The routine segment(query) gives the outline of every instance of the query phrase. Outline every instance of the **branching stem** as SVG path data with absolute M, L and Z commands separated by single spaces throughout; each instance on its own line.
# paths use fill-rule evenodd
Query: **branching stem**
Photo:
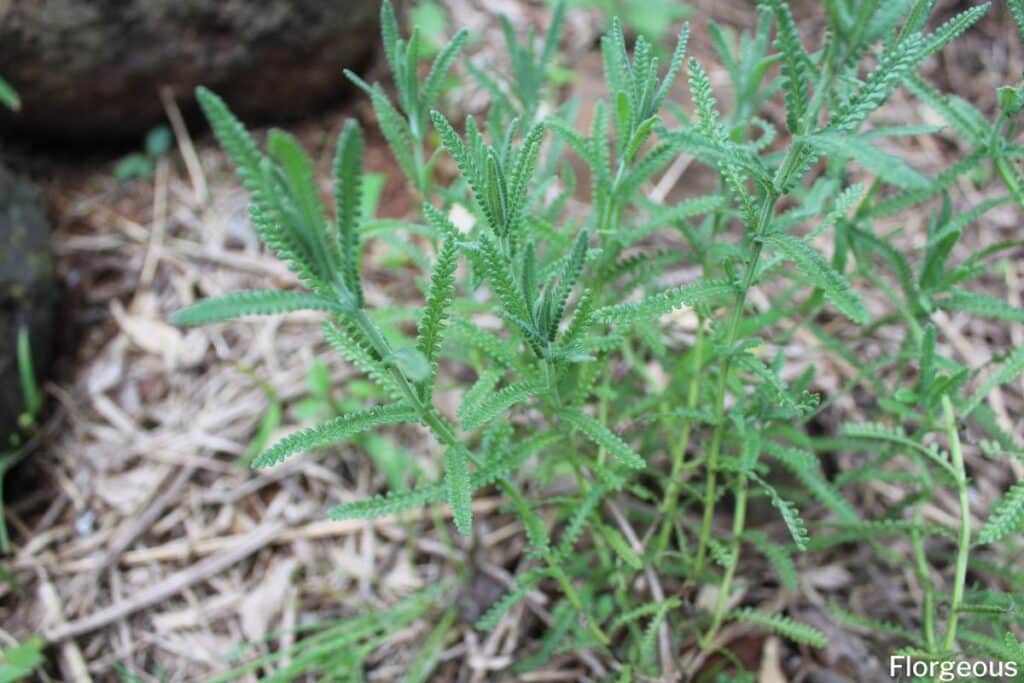
M 698 541 L 698 547 L 691 575 L 695 580 L 699 577 L 703 569 L 710 537 L 717 491 L 718 458 L 725 428 L 725 406 L 728 377 L 731 367 L 731 356 L 727 355 L 720 370 L 716 390 L 715 423 L 706 463 L 706 481 L 703 518 Z M 772 189 L 764 198 L 753 234 L 753 241 L 751 252 L 741 284 L 737 291 L 725 338 L 725 346 L 728 354 L 736 342 L 748 292 L 756 275 L 763 247 L 762 237 L 769 227 L 779 194 Z M 791 154 L 796 147 L 790 149 Z

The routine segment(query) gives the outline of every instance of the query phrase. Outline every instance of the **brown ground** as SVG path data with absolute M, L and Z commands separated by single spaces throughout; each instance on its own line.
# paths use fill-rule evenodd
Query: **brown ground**
M 161 163 L 153 181 L 115 182 L 110 161 L 48 167 L 44 187 L 51 202 L 60 275 L 65 285 L 63 362 L 47 390 L 52 410 L 38 452 L 9 479 L 7 519 L 17 547 L 9 565 L 20 584 L 17 590 L 0 582 L 0 640 L 22 639 L 35 632 L 75 635 L 50 651 L 49 677 L 58 680 L 112 680 L 116 662 L 146 681 L 198 681 L 221 669 L 226 651 L 318 615 L 358 612 L 434 583 L 464 557 L 460 541 L 438 537 L 428 510 L 421 519 L 368 523 L 323 521 L 328 506 L 378 491 L 384 478 L 365 453 L 347 449 L 308 455 L 268 472 L 255 473 L 238 466 L 269 404 L 268 385 L 286 406 L 283 433 L 301 422 L 294 405 L 307 394 L 307 372 L 314 358 L 324 359 L 340 398 L 352 370 L 324 351 L 313 317 L 295 316 L 180 331 L 165 323 L 170 312 L 199 296 L 291 282 L 287 269 L 258 248 L 245 216 L 246 199 L 209 135 L 179 139 L 180 151 Z M 930 65 L 932 81 L 991 111 L 995 85 L 1016 80 L 1024 68 L 1023 52 L 998 8 Z M 813 622 L 825 598 L 840 595 L 858 611 L 912 609 L 913 596 L 873 575 L 869 559 L 845 550 L 817 559 L 819 566 L 805 568 L 802 594 L 784 599 Z M 470 611 L 501 593 L 518 529 L 487 497 L 479 499 L 479 561 L 486 577 L 465 594 Z M 512 653 L 526 650 L 528 633 L 499 640 L 470 632 L 445 651 L 438 680 L 483 680 Z M 950 316 L 942 323 L 957 355 L 970 365 L 980 364 L 996 350 L 1024 343 L 1024 329 Z M 490 30 L 476 48 L 479 59 L 493 56 L 495 15 L 505 12 L 518 27 L 545 18 L 545 8 L 504 0 L 448 0 L 458 23 Z M 747 3 L 701 0 L 694 4 L 691 50 L 711 72 L 716 89 L 726 85 L 704 28 L 707 18 L 745 28 L 755 15 Z M 589 50 L 600 23 L 592 14 L 574 13 L 569 21 L 566 59 L 583 69 L 575 87 L 584 100 L 600 95 L 600 65 Z M 413 267 L 396 269 L 375 251 L 366 278 L 372 305 L 418 298 Z M 361 100 L 296 128 L 325 171 L 334 139 L 346 115 L 370 121 L 369 108 Z M 385 216 L 406 216 L 413 207 L 378 136 L 369 136 L 368 166 L 390 175 L 381 208 Z M 1020 233 L 1020 210 L 1003 206 L 975 224 L 959 248 L 965 251 Z M 903 153 L 920 170 L 933 174 L 959 155 L 954 143 L 908 137 Z M 980 499 L 991 500 L 1020 472 L 975 456 L 970 463 Z M 870 641 L 847 633 L 823 654 L 826 663 L 855 676 L 848 663 L 872 658 Z M 407 640 L 423 638 L 423 628 L 413 626 L 370 663 L 376 680 L 393 680 Z M 1019 258 L 988 278 L 990 289 L 1021 306 L 1024 264 Z M 1023 388 L 1018 383 L 993 403 L 1019 434 L 1024 428 Z M 549 671 L 570 680 L 594 674 L 587 660 L 568 656 L 554 659 Z M 422 447 L 422 433 L 396 435 L 427 474 L 436 475 L 437 464 Z M 923 109 L 901 94 L 885 112 L 895 123 L 922 121 Z M 842 364 L 827 362 L 818 367 L 824 389 L 848 380 Z M 921 243 L 926 215 L 901 216 L 909 243 Z M 959 207 L 997 193 L 964 185 L 955 191 Z M 800 24 L 806 35 L 821 33 L 813 3 L 806 3 Z M 449 104 L 453 112 L 476 109 L 480 97 L 463 90 Z M 940 496 L 928 511 L 934 519 L 946 519 L 955 505 Z M 702 169 L 679 169 L 678 187 L 701 182 Z M 746 649 L 756 664 L 765 641 L 752 636 Z M 896 493 L 879 484 L 871 494 L 888 500 Z M 798 337 L 792 350 L 795 361 L 808 351 Z M 945 15 L 960 3 L 939 2 Z M 194 149 L 198 165 L 184 163 Z

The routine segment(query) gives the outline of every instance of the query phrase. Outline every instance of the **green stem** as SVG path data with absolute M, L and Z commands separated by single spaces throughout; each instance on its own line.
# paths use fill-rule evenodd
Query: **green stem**
M 753 232 L 753 244 L 740 287 L 736 294 L 736 299 L 725 337 L 726 353 L 730 353 L 739 333 L 739 326 L 746 303 L 746 295 L 754 285 L 764 244 L 763 239 L 770 226 L 775 207 L 785 188 L 789 186 L 791 177 L 798 169 L 804 156 L 804 143 L 797 142 L 787 150 L 762 203 Z M 726 354 L 718 380 L 717 392 L 715 396 L 715 427 L 709 448 L 707 466 L 708 471 L 705 492 L 705 507 L 700 525 L 700 535 L 697 541 L 697 552 L 693 562 L 692 579 L 698 578 L 708 552 L 708 543 L 711 539 L 711 527 L 715 514 L 715 504 L 718 482 L 718 459 L 725 433 L 725 399 L 732 362 L 731 357 Z M 721 588 L 728 589 L 732 579 L 732 571 L 727 571 Z
M 722 364 L 716 390 L 715 424 L 706 464 L 706 485 L 703 515 L 697 550 L 691 575 L 695 579 L 699 576 L 703 568 L 711 532 L 717 488 L 718 459 L 725 428 L 725 404 L 728 377 L 731 367 L 731 357 L 727 355 Z M 763 247 L 762 237 L 770 224 L 778 196 L 777 192 L 772 191 L 765 197 L 754 232 L 754 241 L 741 286 L 737 292 L 725 339 L 726 353 L 730 352 L 736 341 L 746 302 L 746 297 L 755 277 Z
M 14 454 L 10 453 L 0 453 L 0 555 L 5 555 L 9 553 L 11 549 L 10 540 L 6 524 L 6 520 L 4 512 L 3 495 L 4 476 L 9 465 L 14 460 Z
M 567 576 L 550 552 L 547 556 L 548 565 L 566 597 L 572 605 L 585 619 L 589 629 L 595 636 L 601 644 L 606 646 L 610 644 L 610 639 L 588 615 L 582 602 Z
M 745 526 L 747 503 L 748 481 L 746 475 L 740 474 L 737 486 L 735 508 L 732 532 L 733 537 L 729 563 L 727 567 L 718 593 L 711 624 L 707 633 L 701 639 L 700 646 L 704 651 L 710 646 L 721 625 L 725 615 L 725 610 L 729 599 L 731 583 L 736 571 L 741 550 L 741 539 Z
M 924 594 L 924 604 L 922 609 L 923 627 L 927 649 L 930 653 L 934 653 L 936 644 L 935 633 L 935 594 L 925 553 L 922 535 L 917 532 L 913 532 L 912 537 L 916 569 Z M 922 510 L 920 503 L 915 510 L 914 524 L 921 524 Z
M 597 417 L 601 424 L 608 425 L 609 404 L 611 373 L 605 372 L 602 384 L 598 405 L 598 413 Z M 603 466 L 607 458 L 607 453 L 605 447 L 599 446 L 597 460 L 599 465 Z
M 943 646 L 945 652 L 951 652 L 956 642 L 956 635 L 959 612 L 961 608 L 964 594 L 971 539 L 971 525 L 967 480 L 958 429 L 957 421 L 952 402 L 947 394 L 941 398 L 946 424 L 947 436 L 952 459 L 952 463 L 958 478 L 957 484 L 959 497 L 960 515 L 960 530 L 949 618 Z
M 454 447 L 460 443 L 457 436 L 446 421 L 430 406 L 424 405 L 406 378 L 400 372 L 396 372 L 395 376 L 408 399 L 423 421 L 442 443 L 449 447 Z M 570 602 L 584 618 L 589 628 L 602 644 L 607 645 L 611 642 L 608 637 L 587 613 L 575 590 L 559 566 L 553 563 L 553 558 L 549 553 L 547 559 L 548 565 L 555 574 L 563 591 Z M 503 493 L 522 509 L 528 509 L 528 505 L 520 492 L 513 483 L 503 476 L 497 483 Z M 481 467 L 483 463 L 470 449 L 464 448 L 465 452 L 475 466 Z M 364 314 L 363 319 L 369 320 Z
M 672 451 L 672 468 L 668 485 L 661 505 L 662 523 L 659 533 L 654 561 L 657 565 L 667 548 L 678 503 L 678 498 L 682 482 L 682 471 L 692 429 L 692 422 L 690 418 L 686 418 L 683 423 L 681 434 Z M 693 370 L 688 388 L 687 407 L 692 410 L 697 407 L 702 370 L 703 320 L 698 316 L 697 334 L 694 346 Z

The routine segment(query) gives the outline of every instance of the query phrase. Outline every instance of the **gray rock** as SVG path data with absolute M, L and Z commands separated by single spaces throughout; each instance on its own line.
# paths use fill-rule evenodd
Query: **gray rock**
M 24 106 L 17 116 L 0 111 L 0 128 L 47 140 L 58 139 L 91 142 L 140 140 L 144 133 L 165 118 L 159 95 L 161 86 L 170 86 L 187 113 L 194 113 L 193 90 L 204 84 L 220 94 L 237 113 L 250 121 L 287 119 L 305 115 L 342 95 L 348 89 L 341 69 L 358 67 L 378 44 L 378 0 L 0 0 L 0 72 L 20 94 Z
M 33 364 L 38 377 L 43 374 L 50 360 L 54 329 L 57 292 L 50 241 L 50 229 L 39 193 L 32 184 L 0 166 L 0 287 L 0 451 L 6 446 L 8 437 L 15 431 L 18 416 L 24 409 L 17 362 L 16 341 L 19 328 L 23 325 L 27 327 L 33 355 Z

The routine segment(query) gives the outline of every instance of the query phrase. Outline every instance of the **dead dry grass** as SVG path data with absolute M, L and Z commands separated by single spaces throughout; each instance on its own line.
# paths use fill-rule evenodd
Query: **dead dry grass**
M 358 613 L 437 582 L 471 560 L 479 570 L 461 598 L 466 621 L 502 593 L 521 547 L 519 530 L 493 497 L 476 499 L 480 533 L 472 559 L 461 541 L 444 533 L 436 511 L 370 523 L 324 521 L 324 511 L 334 503 L 379 492 L 384 478 L 364 452 L 350 447 L 304 456 L 268 472 L 251 472 L 239 466 L 270 403 L 269 386 L 287 408 L 307 394 L 307 371 L 315 358 L 324 359 L 340 394 L 353 371 L 324 350 L 313 317 L 295 316 L 182 331 L 165 323 L 170 312 L 195 298 L 248 288 L 290 285 L 292 278 L 283 265 L 259 249 L 245 215 L 246 199 L 208 136 L 193 142 L 179 125 L 179 151 L 161 164 L 152 183 L 116 184 L 109 164 L 61 171 L 48 185 L 56 225 L 55 246 L 69 299 L 65 309 L 67 371 L 47 389 L 53 408 L 42 447 L 14 477 L 7 514 L 17 548 L 9 564 L 20 585 L 0 584 L 0 639 L 11 640 L 42 632 L 55 645 L 49 676 L 68 681 L 116 680 L 115 663 L 147 681 L 201 681 L 224 668 L 225 655 L 239 644 L 324 616 Z M 870 679 L 885 652 L 867 633 L 839 632 L 823 607 L 834 598 L 858 611 L 904 623 L 915 619 L 914 578 L 888 576 L 857 551 L 842 548 L 815 556 L 816 567 L 804 567 L 800 593 L 787 596 L 749 585 L 750 596 L 789 610 L 836 636 L 819 663 L 852 678 Z M 991 110 L 993 85 L 1017 77 L 1024 63 L 1005 18 L 995 12 L 932 65 L 932 79 Z M 530 648 L 531 635 L 514 614 L 492 635 L 471 631 L 444 652 L 438 680 L 505 680 L 496 672 Z M 1011 344 L 1024 344 L 1022 328 L 950 316 L 940 320 L 952 354 L 974 367 Z M 505 14 L 518 26 L 545 20 L 544 7 L 505 0 L 447 0 L 458 22 L 488 34 L 478 58 L 493 58 L 497 14 Z M 745 5 L 701 0 L 695 4 L 693 52 L 710 68 L 716 88 L 725 84 L 702 25 L 709 16 L 734 25 L 750 25 L 752 13 Z M 391 269 L 378 252 L 367 277 L 370 302 L 376 305 L 419 298 L 412 269 Z M 785 348 L 796 369 L 817 363 L 819 389 L 832 394 L 853 376 L 839 359 L 819 357 L 814 340 L 798 334 Z M 958 247 L 964 254 L 993 241 L 1021 236 L 1020 208 L 1002 207 L 979 220 Z M 973 448 L 967 454 L 980 510 L 1024 470 L 990 461 Z M 721 634 L 738 642 L 767 681 L 788 655 L 783 646 L 733 627 Z M 902 153 L 924 172 L 936 173 L 961 151 L 941 137 L 908 139 Z M 424 637 L 430 625 L 416 623 L 370 663 L 371 679 L 391 681 L 412 652 L 401 643 Z M 558 656 L 550 669 L 529 680 L 597 680 L 606 665 L 594 654 Z M 362 103 L 301 126 L 300 135 L 324 160 L 345 114 L 367 115 Z M 991 291 L 1022 305 L 1024 262 L 1019 253 L 987 278 Z M 1010 432 L 1024 434 L 1024 386 L 1020 383 L 989 398 Z M 570 60 L 584 62 L 600 23 L 590 13 L 572 14 L 567 49 Z M 426 473 L 437 474 L 427 435 L 409 430 L 395 433 Z M 667 193 L 701 182 L 701 169 L 683 163 L 654 191 Z M 385 191 L 383 212 L 402 216 L 412 205 L 394 176 Z M 884 112 L 898 123 L 921 121 L 927 114 L 904 96 Z M 926 214 L 899 216 L 907 246 L 923 243 Z M 997 190 L 963 185 L 954 192 L 957 207 L 971 207 Z M 939 495 L 927 508 L 926 519 L 949 521 L 956 502 Z M 881 483 L 869 486 L 860 505 L 898 498 L 900 491 Z M 873 356 L 898 343 L 883 327 L 862 353 Z M 451 106 L 470 112 L 480 106 L 479 95 L 469 89 L 456 94 Z M 370 165 L 383 172 L 390 169 L 380 140 L 371 140 Z M 855 419 L 862 407 L 850 396 L 834 407 L 847 419 Z M 525 609 L 544 621 L 546 597 L 537 593 Z M 289 408 L 280 432 L 297 428 L 300 418 Z M 703 663 L 684 651 L 680 666 L 693 672 Z M 593 74 L 577 85 L 584 98 L 594 94 Z M 756 291 L 752 302 L 766 307 L 771 292 Z M 820 22 L 811 12 L 803 22 L 811 35 Z

